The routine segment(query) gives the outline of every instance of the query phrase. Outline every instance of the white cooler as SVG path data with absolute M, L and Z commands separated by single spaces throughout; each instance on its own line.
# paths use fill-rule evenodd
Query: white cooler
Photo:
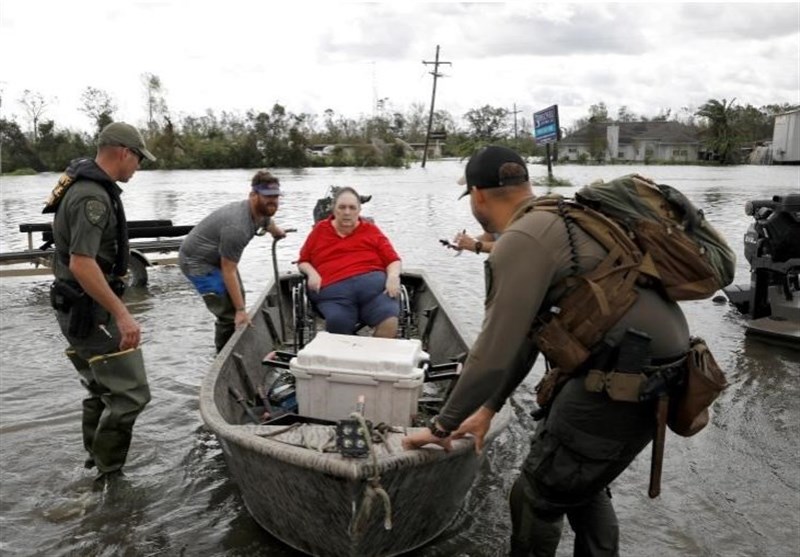
M 290 369 L 296 379 L 296 393 L 300 414 L 332 420 L 348 418 L 351 412 L 355 411 L 359 396 L 365 396 L 364 416 L 374 424 L 383 423 L 395 426 L 409 426 L 413 415 L 417 415 L 417 404 L 424 380 L 423 363 L 428 361 L 429 355 L 423 351 L 419 340 L 391 339 L 333 334 L 321 332 L 290 361 Z

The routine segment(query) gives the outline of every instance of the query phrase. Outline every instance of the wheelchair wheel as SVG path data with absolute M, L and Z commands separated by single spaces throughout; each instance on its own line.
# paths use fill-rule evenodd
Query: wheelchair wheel
M 292 291 L 293 307 L 293 322 L 294 326 L 293 347 L 296 354 L 308 342 L 313 338 L 315 325 L 313 317 L 307 296 L 305 281 L 295 284 Z
M 406 286 L 401 284 L 400 291 L 400 306 L 398 334 L 400 338 L 408 339 L 411 338 L 412 332 L 412 314 L 410 306 L 410 298 Z

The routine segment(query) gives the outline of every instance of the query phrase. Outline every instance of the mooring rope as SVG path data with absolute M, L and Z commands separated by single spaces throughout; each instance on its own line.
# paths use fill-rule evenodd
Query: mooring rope
M 372 506 L 374 499 L 379 497 L 382 500 L 384 509 L 384 527 L 387 531 L 392 529 L 392 510 L 390 497 L 384 488 L 380 485 L 380 476 L 378 472 L 378 461 L 377 456 L 365 418 L 358 412 L 353 412 L 349 416 L 358 421 L 362 429 L 371 456 L 373 469 L 372 471 L 373 475 L 367 478 L 368 483 L 358 511 L 352 520 L 349 529 L 351 535 L 356 535 L 360 536 L 371 514 Z

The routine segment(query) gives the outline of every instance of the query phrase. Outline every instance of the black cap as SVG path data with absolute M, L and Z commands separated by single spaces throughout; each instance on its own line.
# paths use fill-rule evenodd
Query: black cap
M 485 188 L 490 188 L 521 184 L 528 181 L 529 177 L 524 159 L 516 152 L 506 147 L 490 145 L 481 149 L 473 155 L 467 163 L 464 176 L 459 181 L 460 185 L 466 184 L 467 188 L 459 198 L 469 195 L 470 187 Z M 501 167 L 507 163 L 515 163 L 523 169 L 519 174 L 501 177 L 500 172 Z

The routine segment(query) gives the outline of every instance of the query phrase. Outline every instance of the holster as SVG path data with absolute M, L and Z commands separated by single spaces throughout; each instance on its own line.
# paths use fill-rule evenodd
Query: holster
M 68 335 L 80 339 L 88 337 L 93 328 L 94 322 L 94 300 L 89 296 L 85 294 L 72 305 L 70 312 Z
M 80 339 L 88 337 L 94 325 L 94 300 L 84 292 L 78 283 L 57 278 L 50 286 L 50 298 L 52 307 L 58 311 L 69 314 L 68 333 L 71 337 Z
M 55 310 L 63 312 L 68 312 L 74 303 L 85 294 L 78 284 L 60 279 L 56 279 L 50 286 L 50 299 L 51 305 Z

